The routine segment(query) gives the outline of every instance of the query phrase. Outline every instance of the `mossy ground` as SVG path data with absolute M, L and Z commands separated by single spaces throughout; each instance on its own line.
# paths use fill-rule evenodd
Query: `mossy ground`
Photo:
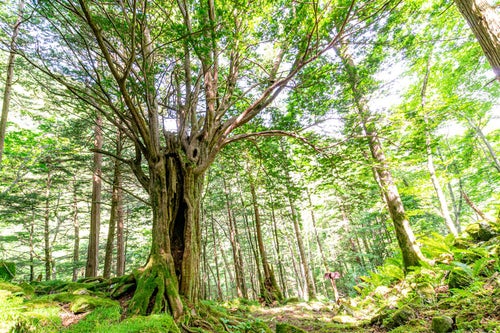
M 368 276 L 360 278 L 363 282 L 355 288 L 359 293 L 358 297 L 341 299 L 339 304 L 327 300 L 307 302 L 289 300 L 278 306 L 264 307 L 257 302 L 239 299 L 224 303 L 205 301 L 194 307 L 187 304 L 184 317 L 176 324 L 168 313 L 145 316 L 132 315 L 126 310 L 134 288 L 121 288 L 132 284 L 129 277 L 110 280 L 95 279 L 75 283 L 58 281 L 14 284 L 0 281 L 0 333 L 47 332 L 88 332 L 117 333 L 148 332 L 230 332 L 234 333 L 309 332 L 325 333 L 330 332 L 432 332 L 433 319 L 441 317 L 452 323 L 452 332 L 500 332 L 500 234 L 485 241 L 470 239 L 455 239 L 436 236 L 432 239 L 422 240 L 427 257 L 436 259 L 434 265 L 416 268 L 405 276 L 395 260 L 388 260 L 386 264 Z
M 194 332 L 275 332 L 277 324 L 284 323 L 292 325 L 306 332 L 430 332 L 433 316 L 444 315 L 454 319 L 454 332 L 493 332 L 500 329 L 500 273 L 496 272 L 489 277 L 477 281 L 466 289 L 443 290 L 432 300 L 424 298 L 409 288 L 409 282 L 405 281 L 386 288 L 378 288 L 369 294 L 355 298 L 342 300 L 341 304 L 325 301 L 303 302 L 290 302 L 284 305 L 273 307 L 263 307 L 259 303 L 245 300 L 236 300 L 220 304 L 209 302 L 202 302 L 198 309 L 199 316 L 185 323 Z M 19 285 L 3 282 L 0 285 L 0 332 L 101 332 L 105 333 L 124 332 L 181 332 L 183 326 L 174 324 L 170 315 L 133 316 L 126 318 L 120 302 L 88 291 L 80 286 L 71 292 L 67 291 L 46 295 L 39 295 L 28 288 L 27 292 Z

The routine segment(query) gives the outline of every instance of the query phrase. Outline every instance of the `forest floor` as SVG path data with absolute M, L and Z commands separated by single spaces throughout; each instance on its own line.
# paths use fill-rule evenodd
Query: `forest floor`
M 221 303 L 203 300 L 194 312 L 198 315 L 181 324 L 175 324 L 168 314 L 144 316 L 126 316 L 126 307 L 130 297 L 130 290 L 117 297 L 112 296 L 117 287 L 130 285 L 131 276 L 123 278 L 121 282 L 99 279 L 74 282 L 54 281 L 26 283 L 15 283 L 0 281 L 0 333 L 48 332 L 115 333 L 150 332 L 173 332 L 283 333 L 388 332 L 396 333 L 417 332 L 500 332 L 500 225 L 487 226 L 480 225 L 468 229 L 468 235 L 457 239 L 436 235 L 422 240 L 422 248 L 428 258 L 434 258 L 431 264 L 416 268 L 405 274 L 400 266 L 400 260 L 392 258 L 367 276 L 361 277 L 362 282 L 355 287 L 358 296 L 349 298 L 342 298 L 338 304 L 327 300 L 306 302 L 291 298 L 276 306 L 263 306 L 256 301 L 238 299 Z
M 388 331 L 377 326 L 367 327 L 368 320 L 356 316 L 356 314 L 350 315 L 346 314 L 342 315 L 338 315 L 340 308 L 336 305 L 329 303 L 316 301 L 312 302 L 298 302 L 276 307 L 259 307 L 249 311 L 250 315 L 263 321 L 275 332 L 277 324 L 287 324 L 303 330 L 306 332 L 319 332 L 323 333 L 332 332 L 385 332 Z

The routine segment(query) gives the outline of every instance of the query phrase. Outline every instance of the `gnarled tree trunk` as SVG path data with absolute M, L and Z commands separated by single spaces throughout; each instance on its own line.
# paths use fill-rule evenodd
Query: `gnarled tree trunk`
M 170 154 L 161 156 L 157 162 L 149 162 L 149 192 L 153 216 L 152 239 L 151 251 L 146 265 L 137 274 L 137 289 L 131 302 L 131 312 L 146 315 L 147 314 L 168 311 L 177 319 L 183 314 L 183 306 L 181 296 L 188 302 L 196 304 L 198 295 L 198 282 L 199 258 L 201 242 L 199 226 L 199 206 L 203 179 L 203 175 L 195 174 L 193 170 L 183 165 L 177 153 L 173 150 Z

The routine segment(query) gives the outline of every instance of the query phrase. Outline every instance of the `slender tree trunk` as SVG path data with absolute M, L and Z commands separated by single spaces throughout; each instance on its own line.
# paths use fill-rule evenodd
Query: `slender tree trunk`
M 218 300 L 222 300 L 223 296 L 220 279 L 221 275 L 219 270 L 218 257 L 217 253 L 218 253 L 217 249 L 218 247 L 214 224 L 214 219 L 212 216 L 211 228 L 212 232 L 213 246 L 213 252 L 215 265 L 216 273 L 215 279 L 216 281 L 218 297 Z
M 35 272 L 34 259 L 35 255 L 34 246 L 34 236 L 35 216 L 35 209 L 32 205 L 31 210 L 32 208 L 32 215 L 30 220 L 29 235 L 29 239 L 30 259 L 30 277 L 28 281 L 33 282 L 35 278 Z
M 118 203 L 117 207 L 116 232 L 116 243 L 117 251 L 116 268 L 116 272 L 117 276 L 123 276 L 125 273 L 126 256 L 125 235 L 124 217 L 123 200 L 122 186 L 121 167 L 122 166 L 118 165 L 119 170 L 118 174 L 120 175 L 117 179 L 118 184 L 117 187 L 118 189 L 117 194 L 118 198 L 117 199 Z M 120 143 L 121 141 L 121 134 L 120 136 Z M 115 170 L 115 174 L 118 172 Z
M 273 224 L 273 232 L 278 263 L 278 269 L 280 278 L 281 286 L 282 291 L 285 298 L 287 297 L 287 287 L 286 282 L 285 275 L 283 271 L 283 260 L 281 252 L 281 248 L 279 239 L 278 234 L 278 227 L 276 218 L 275 213 L 274 203 L 274 199 L 271 195 L 270 200 L 271 198 L 271 217 Z
M 108 232 L 105 255 L 103 278 L 109 278 L 111 275 L 111 270 L 115 239 L 115 235 L 120 218 L 122 220 L 121 224 L 123 225 L 123 212 L 121 198 L 122 200 L 122 189 L 121 163 L 118 159 L 114 159 L 114 173 L 112 191 L 112 198 Z M 120 131 L 118 130 L 116 146 L 116 156 L 121 157 L 122 148 Z M 122 266 L 122 263 L 118 263 L 119 259 L 117 255 L 117 266 Z
M 73 255 L 73 259 L 72 280 L 75 281 L 78 279 L 79 265 L 80 256 L 79 258 L 80 247 L 80 226 L 78 216 L 78 205 L 77 188 L 77 184 L 76 175 L 74 175 L 73 180 L 73 228 L 74 232 Z
M 1 118 L 0 119 L 0 166 L 1 168 L 3 155 L 5 138 L 6 134 L 6 128 L 8 117 L 9 110 L 10 106 L 11 95 L 13 83 L 14 69 L 14 64 L 16 52 L 16 43 L 22 19 L 24 8 L 24 0 L 18 0 L 18 13 L 16 22 L 13 27 L 10 44 L 9 55 L 7 62 L 6 78 L 3 98 Z
M 448 229 L 454 236 L 458 236 L 458 231 L 452 219 L 447 205 L 445 196 L 438 179 L 435 170 L 432 153 L 431 144 L 430 133 L 426 130 L 426 141 L 427 163 L 428 171 L 440 205 L 440 210 L 443 217 L 446 225 Z
M 345 44 L 342 49 L 336 48 L 337 53 L 343 61 L 345 69 L 349 75 L 350 85 L 354 100 L 354 106 L 359 117 L 363 133 L 367 139 L 372 158 L 375 164 L 376 173 L 382 189 L 389 213 L 394 224 L 397 240 L 403 256 L 403 263 L 405 270 L 412 266 L 420 266 L 420 262 L 426 260 L 421 252 L 406 215 L 402 201 L 394 181 L 378 135 L 374 121 L 370 119 L 370 113 L 365 98 L 359 90 L 358 85 L 360 78 L 355 64 L 352 58 L 347 52 L 347 47 Z
M 206 226 L 202 235 L 202 249 L 201 247 L 202 255 L 203 269 L 201 272 L 201 277 L 203 284 L 200 286 L 202 299 L 207 299 L 207 300 L 211 299 L 210 279 L 208 259 L 207 250 L 208 236 L 209 238 L 208 229 L 208 222 L 206 218 L 206 212 L 203 207 L 203 200 L 201 205 L 201 225 Z
M 251 231 L 250 224 L 248 218 L 245 213 L 244 218 L 246 233 L 251 250 L 253 254 L 254 264 L 257 274 L 257 281 L 262 284 L 256 289 L 256 284 L 252 279 L 252 285 L 254 293 L 257 297 L 263 293 L 258 291 L 263 289 L 263 278 L 259 262 L 260 262 L 259 252 L 256 248 L 255 242 L 257 244 L 256 238 L 256 234 Z M 240 187 L 240 196 L 242 207 L 246 207 L 245 206 L 243 198 Z
M 446 184 L 450 199 L 453 210 L 454 219 L 453 220 L 455 226 L 459 234 L 461 232 L 461 228 L 459 220 L 460 218 L 462 203 L 462 199 L 461 195 L 457 202 L 451 182 L 447 182 Z M 437 148 L 437 154 L 441 161 L 444 162 L 444 158 L 438 146 Z M 454 174 L 458 175 L 458 171 L 456 166 L 453 162 L 450 167 L 453 171 Z M 460 177 L 458 177 L 459 191 L 460 192 L 462 188 L 462 181 Z
M 293 224 L 300 257 L 305 279 L 307 291 L 307 298 L 312 300 L 316 298 L 316 293 L 310 268 L 309 260 L 308 260 L 305 249 L 302 236 L 302 232 L 299 221 L 301 216 L 296 212 L 294 200 L 292 198 L 292 194 L 291 189 L 289 185 L 291 183 L 291 179 L 288 168 L 285 166 L 286 178 L 286 182 L 287 196 L 291 214 L 291 217 Z M 281 147 L 284 156 L 286 156 L 285 148 L 282 144 Z
M 51 192 L 52 174 L 50 168 L 50 162 L 49 165 L 49 169 L 47 174 L 45 194 L 46 198 L 45 197 L 44 220 L 44 250 L 45 272 L 45 280 L 47 281 L 51 280 L 51 267 L 52 259 L 50 241 L 50 200 Z
M 468 196 L 466 192 L 462 189 L 461 192 L 462 197 L 463 197 L 466 202 L 474 211 L 481 219 L 488 221 L 492 221 L 492 219 L 488 218 L 472 201 Z
M 264 274 L 263 288 L 264 294 L 262 296 L 265 300 L 267 304 L 271 304 L 275 301 L 280 301 L 283 297 L 275 278 L 274 273 L 271 268 L 268 261 L 263 239 L 262 234 L 260 215 L 254 183 L 251 178 L 249 182 L 251 192 L 253 207 L 254 208 L 255 224 L 258 246 L 262 263 Z
M 479 137 L 486 147 L 490 156 L 494 166 L 499 173 L 500 171 L 500 162 L 491 144 L 488 140 L 479 126 L 473 123 L 473 122 L 469 117 L 465 116 L 464 117 L 475 132 L 478 137 Z
M 296 240 L 298 248 L 301 261 L 302 268 L 304 275 L 307 290 L 306 291 L 307 300 L 312 300 L 316 298 L 316 293 L 312 279 L 311 272 L 309 266 L 309 262 L 305 250 L 302 237 L 302 233 L 299 222 L 299 218 L 295 209 L 295 207 L 289 192 L 288 197 L 291 212 L 291 216 L 294 228 Z
M 421 108 L 423 115 L 422 114 L 425 126 L 425 137 L 427 160 L 427 166 L 433 186 L 435 190 L 440 206 L 441 214 L 445 221 L 445 224 L 450 232 L 456 237 L 459 234 L 449 212 L 445 197 L 435 171 L 431 142 L 431 133 L 429 121 L 426 111 L 426 94 L 428 79 L 430 72 L 430 59 L 427 60 L 426 70 L 421 91 Z
M 291 243 L 288 237 L 286 237 L 287 245 L 289 249 L 290 253 L 290 258 L 292 262 L 292 265 L 295 279 L 297 287 L 297 290 L 301 298 L 306 298 L 307 296 L 307 287 L 305 283 L 305 278 L 296 260 L 296 257 L 295 252 Z
M 97 115 L 94 131 L 94 148 L 95 150 L 93 160 L 93 168 L 92 195 L 89 240 L 86 266 L 85 277 L 96 277 L 98 273 L 99 234 L 100 232 L 100 219 L 101 211 L 100 207 L 101 203 L 102 163 L 102 154 L 98 151 L 102 149 L 103 142 L 102 123 L 102 119 L 101 115 Z
M 221 255 L 223 260 L 224 266 L 224 274 L 226 278 L 225 283 L 226 290 L 226 294 L 229 299 L 234 299 L 235 295 L 233 285 L 235 286 L 236 284 L 235 278 L 232 272 L 231 265 L 229 265 L 229 262 L 226 256 L 224 249 L 221 243 L 219 239 L 218 246 L 221 250 Z M 227 277 L 229 277 L 229 281 L 228 282 Z
M 318 233 L 316 223 L 316 219 L 311 198 L 310 192 L 306 189 L 310 210 L 311 218 L 313 226 L 313 230 L 320 254 L 322 264 L 324 269 L 326 273 L 331 271 L 324 253 L 323 246 Z M 339 297 L 338 290 L 336 284 L 335 279 L 329 279 L 334 295 L 334 299 L 337 303 L 339 301 Z M 347 219 L 343 210 L 341 207 L 343 216 Z
M 496 7 L 488 2 L 487 0 L 453 0 L 462 15 L 468 23 L 477 39 L 496 76 L 497 80 L 500 80 L 500 19 Z
M 229 190 L 225 179 L 223 176 L 223 184 L 226 201 L 226 206 L 228 214 L 229 228 L 229 237 L 231 245 L 235 270 L 236 282 L 237 296 L 240 298 L 248 298 L 247 290 L 244 279 L 244 273 L 243 262 L 241 256 L 241 248 L 238 239 L 236 222 L 231 208 L 231 200 L 229 194 Z
M 371 130 L 366 130 L 369 139 L 371 152 L 376 163 L 378 163 L 377 169 L 383 189 L 387 204 L 389 213 L 393 221 L 399 246 L 402 252 L 405 270 L 412 266 L 420 266 L 420 262 L 425 260 L 421 252 L 406 215 L 402 201 L 387 164 L 385 156 L 383 152 L 381 144 L 375 131 Z

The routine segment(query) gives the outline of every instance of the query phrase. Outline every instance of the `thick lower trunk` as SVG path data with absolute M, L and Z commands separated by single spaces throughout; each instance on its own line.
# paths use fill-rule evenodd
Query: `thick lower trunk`
M 131 312 L 141 314 L 148 314 L 162 312 L 169 312 L 176 319 L 183 315 L 183 306 L 181 295 L 187 303 L 197 303 L 199 278 L 199 259 L 201 240 L 199 226 L 199 206 L 203 177 L 194 174 L 191 170 L 183 167 L 178 158 L 174 157 L 164 157 L 155 163 L 150 163 L 150 186 L 149 191 L 153 215 L 152 240 L 151 252 L 146 266 L 137 272 L 137 288 L 132 300 L 130 308 Z
M 491 5 L 487 0 L 454 0 L 455 3 L 462 15 L 467 21 L 478 41 L 492 67 L 497 79 L 500 80 L 500 19 L 496 7 Z

